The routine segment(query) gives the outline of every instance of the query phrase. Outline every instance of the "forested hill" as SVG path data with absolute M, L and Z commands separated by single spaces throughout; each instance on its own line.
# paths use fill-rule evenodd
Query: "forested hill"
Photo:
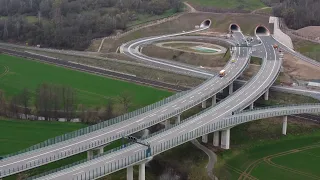
M 135 21 L 142 14 L 160 15 L 171 9 L 173 11 L 179 11 L 182 6 L 180 0 L 0 0 L 0 40 L 9 41 L 17 41 L 30 44 L 31 45 L 40 44 L 43 46 L 60 48 L 85 49 L 93 38 L 101 37 L 109 35 L 119 29 L 123 30 L 131 22 Z
M 320 0 L 262 0 L 267 4 L 272 5 L 276 5 L 273 7 L 273 11 L 276 16 L 283 17 L 288 27 L 293 29 L 297 29 L 302 28 L 308 26 L 320 26 Z

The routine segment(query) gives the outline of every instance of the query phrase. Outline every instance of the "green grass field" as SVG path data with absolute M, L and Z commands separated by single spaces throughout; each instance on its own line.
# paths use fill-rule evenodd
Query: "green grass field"
M 104 77 L 72 70 L 64 68 L 24 59 L 19 57 L 14 57 L 2 54 L 0 54 L 0 88 L 4 91 L 7 96 L 12 96 L 21 92 L 23 88 L 28 88 L 34 91 L 38 85 L 44 82 L 58 84 L 68 85 L 77 90 L 77 102 L 87 106 L 102 105 L 106 103 L 108 99 L 116 97 L 125 91 L 130 92 L 133 97 L 133 108 L 144 106 L 155 102 L 171 95 L 171 92 L 161 90 L 150 87 L 143 86 L 127 82 L 116 80 Z
M 305 125 L 297 124 L 289 124 L 288 129 L 289 131 L 287 136 L 281 136 L 281 126 L 275 126 L 273 122 L 267 126 L 263 121 L 257 121 L 259 122 L 246 124 L 235 128 L 231 133 L 231 141 L 232 149 L 224 152 L 220 156 L 215 171 L 218 175 L 219 179 L 244 179 L 244 177 L 254 177 L 258 179 L 290 180 L 293 179 L 310 179 L 310 177 L 316 177 L 318 180 L 320 176 L 318 168 L 320 157 L 320 129 L 315 126 L 309 127 Z M 250 131 L 251 136 L 248 136 L 248 131 Z
M 211 7 L 226 9 L 236 9 L 253 10 L 261 8 L 266 6 L 260 1 L 262 0 L 226 0 L 220 1 L 222 0 L 190 0 L 186 1 L 188 2 L 195 5 Z
M 78 123 L 60 122 L 31 121 L 21 120 L 12 120 L 0 119 L 0 142 L 1 146 L 0 151 L 0 155 L 8 154 L 11 153 L 16 152 L 23 149 L 53 137 L 82 128 L 86 126 L 86 125 Z
M 309 57 L 315 60 L 320 62 L 320 44 L 314 43 L 309 41 L 301 40 L 295 40 L 294 42 L 294 46 L 296 50 L 304 55 Z

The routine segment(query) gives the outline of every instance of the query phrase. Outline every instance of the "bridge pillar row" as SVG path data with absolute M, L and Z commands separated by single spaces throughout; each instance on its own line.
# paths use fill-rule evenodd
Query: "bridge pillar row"
M 143 164 L 139 164 L 139 180 L 145 180 L 145 163 L 141 163 Z
M 229 86 L 229 94 L 232 94 L 233 92 L 233 84 L 232 82 Z
M 269 89 L 265 92 L 264 96 L 264 100 L 266 100 L 266 102 L 269 98 Z
M 217 146 L 219 146 L 220 138 L 220 133 L 221 132 L 217 131 L 213 133 L 213 146 L 219 147 Z
M 127 169 L 127 180 L 133 180 L 133 166 L 129 166 Z
M 283 117 L 283 121 L 282 134 L 285 135 L 286 135 L 287 131 L 287 116 L 285 116 Z
M 212 106 L 216 105 L 216 96 L 215 94 L 212 98 Z
M 203 109 L 206 108 L 206 100 L 202 102 L 202 107 Z
M 202 138 L 202 142 L 204 143 L 208 143 L 208 135 L 206 134 L 207 135 L 203 135 Z
M 177 119 L 175 120 L 175 124 L 179 124 L 181 121 L 181 114 L 179 114 L 178 116 L 177 114 Z
M 230 128 L 223 130 L 221 136 L 221 148 L 224 149 L 229 149 L 230 147 Z

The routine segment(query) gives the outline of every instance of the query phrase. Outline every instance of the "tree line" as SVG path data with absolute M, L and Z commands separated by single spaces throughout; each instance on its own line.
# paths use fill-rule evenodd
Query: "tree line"
M 273 14 L 274 12 L 275 16 L 282 17 L 285 21 L 288 27 L 292 29 L 299 29 L 308 26 L 319 26 L 320 24 L 320 10 L 319 12 L 320 5 L 320 1 L 318 0 L 263 0 L 266 1 L 272 5 L 274 5 L 273 10 Z
M 122 30 L 126 29 L 128 23 L 138 19 L 139 14 L 153 14 L 158 15 L 162 14 L 167 10 L 172 9 L 175 11 L 180 11 L 182 7 L 181 0 L 0 0 L 0 40 L 26 42 L 31 45 L 41 44 L 43 46 L 47 46 L 59 48 L 69 48 L 81 50 L 86 49 L 92 39 L 109 35 L 118 30 Z
M 39 120 L 40 116 L 43 120 L 50 121 L 56 121 L 63 117 L 66 121 L 70 121 L 71 119 L 78 118 L 82 123 L 92 124 L 107 120 L 128 112 L 133 106 L 132 99 L 133 97 L 131 93 L 125 91 L 115 98 L 107 100 L 104 106 L 91 107 L 78 103 L 77 94 L 76 90 L 69 86 L 44 83 L 38 86 L 35 91 L 30 91 L 29 89 L 25 88 L 19 93 L 11 97 L 6 97 L 4 91 L 0 89 L 0 116 L 18 119 Z

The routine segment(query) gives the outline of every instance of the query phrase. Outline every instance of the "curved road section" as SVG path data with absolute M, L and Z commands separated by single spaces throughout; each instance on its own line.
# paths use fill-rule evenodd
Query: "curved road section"
M 151 153 L 153 156 L 186 142 L 206 134 L 210 133 L 234 126 L 236 124 L 231 124 L 226 118 L 232 115 L 232 113 L 242 109 L 246 106 L 250 105 L 254 100 L 258 98 L 271 86 L 278 76 L 282 62 L 279 56 L 273 48 L 272 39 L 269 35 L 257 33 L 257 37 L 261 40 L 265 53 L 263 63 L 259 72 L 248 82 L 241 88 L 226 99 L 215 106 L 193 117 L 187 119 L 181 123 L 165 131 L 144 140 L 145 143 L 149 143 L 151 148 Z M 135 164 L 148 160 L 146 153 L 146 147 L 139 145 L 132 145 L 128 147 L 113 153 L 107 154 L 103 156 L 72 167 L 40 178 L 41 179 L 95 179 Z M 232 77 L 228 76 L 221 78 L 217 78 L 217 82 L 212 82 L 210 88 L 214 88 L 221 83 L 225 82 L 232 81 Z M 227 70 L 227 74 L 232 71 Z M 236 63 L 233 68 L 236 68 Z
M 126 136 L 142 130 L 168 119 L 178 115 L 187 110 L 201 103 L 205 100 L 210 98 L 219 92 L 230 84 L 243 72 L 249 61 L 250 48 L 245 48 L 237 47 L 233 57 L 237 61 L 234 63 L 228 63 L 225 67 L 227 74 L 224 78 L 216 77 L 211 78 L 200 86 L 196 88 L 184 95 L 172 101 L 150 111 L 135 116 L 129 119 L 102 129 L 90 133 L 65 141 L 32 151 L 24 153 L 4 159 L 0 161 L 0 178 L 14 174 L 62 159 L 93 149 L 106 145 L 111 142 Z

